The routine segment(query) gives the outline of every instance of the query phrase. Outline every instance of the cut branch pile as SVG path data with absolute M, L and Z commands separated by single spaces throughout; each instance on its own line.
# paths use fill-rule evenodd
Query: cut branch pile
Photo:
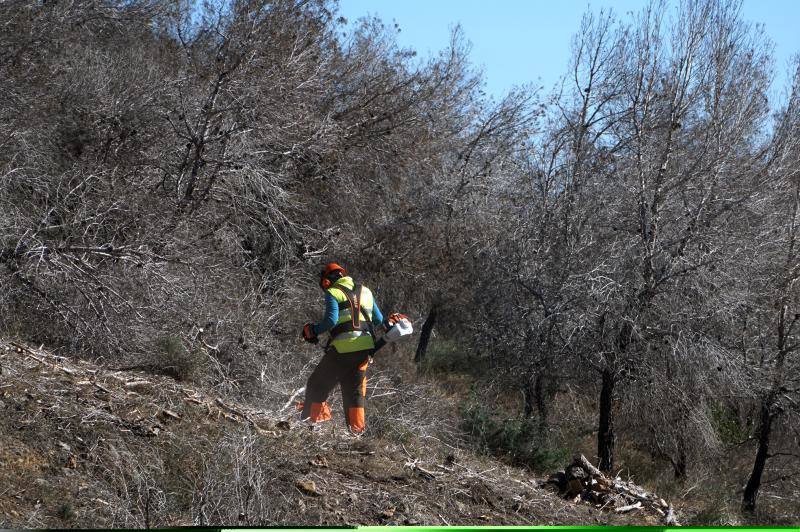
M 543 487 L 554 489 L 564 496 L 577 502 L 582 501 L 594 504 L 597 508 L 617 513 L 644 512 L 658 516 L 666 525 L 679 525 L 672 506 L 663 499 L 647 491 L 630 481 L 623 481 L 620 477 L 610 478 L 595 467 L 582 455 L 578 455 L 564 470 L 553 474 L 543 483 Z

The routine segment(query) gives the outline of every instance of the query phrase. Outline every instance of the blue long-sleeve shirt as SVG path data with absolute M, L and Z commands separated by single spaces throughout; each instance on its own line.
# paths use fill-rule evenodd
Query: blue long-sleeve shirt
M 316 335 L 320 335 L 334 327 L 339 319 L 339 312 L 338 303 L 334 296 L 326 292 L 325 301 L 325 313 L 323 319 L 320 323 L 313 325 L 313 330 Z M 372 323 L 377 326 L 383 323 L 384 318 L 373 296 L 372 317 Z

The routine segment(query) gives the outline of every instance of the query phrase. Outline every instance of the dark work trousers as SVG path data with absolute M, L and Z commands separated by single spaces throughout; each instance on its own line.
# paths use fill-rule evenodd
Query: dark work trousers
M 337 383 L 340 384 L 345 418 L 348 426 L 353 432 L 362 433 L 365 429 L 366 381 L 366 372 L 372 350 L 368 350 L 341 354 L 330 346 L 317 366 L 308 378 L 301 417 L 309 419 L 313 422 L 323 421 L 331 418 L 330 411 L 327 404 L 327 398 Z

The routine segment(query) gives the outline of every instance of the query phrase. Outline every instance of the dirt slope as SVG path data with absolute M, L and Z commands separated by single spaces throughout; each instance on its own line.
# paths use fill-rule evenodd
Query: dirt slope
M 0 527 L 129 527 L 225 524 L 229 525 L 284 524 L 322 525 L 371 524 L 647 524 L 644 517 L 608 515 L 583 504 L 574 504 L 538 487 L 541 479 L 432 436 L 415 434 L 412 424 L 405 430 L 354 438 L 333 422 L 312 430 L 294 420 L 290 409 L 270 411 L 231 402 L 164 377 L 134 372 L 110 371 L 86 362 L 61 358 L 18 342 L 0 341 Z

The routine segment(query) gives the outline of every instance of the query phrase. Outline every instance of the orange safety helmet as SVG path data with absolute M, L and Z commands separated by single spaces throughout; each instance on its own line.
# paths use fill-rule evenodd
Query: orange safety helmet
M 343 267 L 338 264 L 334 262 L 329 262 L 325 267 L 320 274 L 320 285 L 323 290 L 326 290 L 331 287 L 334 281 L 329 278 L 331 274 L 338 271 L 343 276 L 347 275 L 346 271 Z

